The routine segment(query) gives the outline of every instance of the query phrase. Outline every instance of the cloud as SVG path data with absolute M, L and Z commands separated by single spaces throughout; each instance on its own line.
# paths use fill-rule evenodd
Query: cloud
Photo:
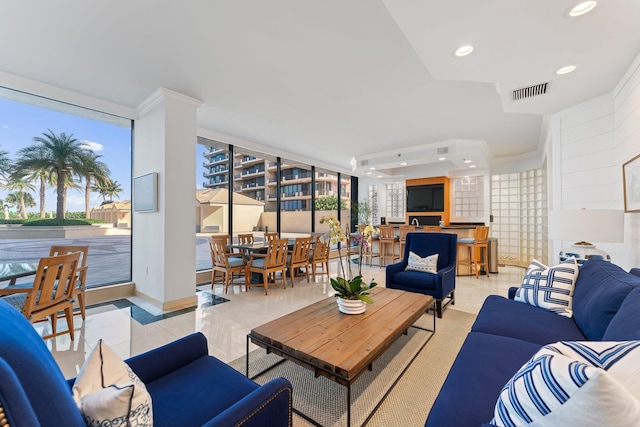
M 9 127 L 9 126 L 5 124 L 1 127 L 4 129 L 8 129 Z
M 103 151 L 104 150 L 104 146 L 103 145 L 99 143 L 86 140 L 81 141 L 81 146 L 95 152 Z

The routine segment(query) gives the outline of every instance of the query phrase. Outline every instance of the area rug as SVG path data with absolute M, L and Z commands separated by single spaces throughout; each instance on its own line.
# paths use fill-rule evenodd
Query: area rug
M 403 427 L 423 425 L 426 418 L 424 411 L 413 411 L 411 422 L 397 422 L 406 415 L 399 413 L 397 418 L 393 413 L 404 412 L 403 406 L 415 407 L 425 402 L 424 390 L 413 390 L 416 382 L 422 382 L 419 378 L 429 373 L 414 372 L 413 366 L 428 354 L 435 355 L 441 366 L 444 355 L 444 363 L 450 366 L 463 341 L 457 339 L 449 346 L 446 337 L 440 340 L 441 345 L 435 346 L 431 344 L 441 335 L 448 334 L 447 330 L 458 330 L 465 336 L 476 316 L 453 310 L 445 310 L 445 319 L 437 319 L 437 334 L 414 328 L 410 328 L 407 335 L 402 335 L 392 345 L 373 365 L 373 369 L 364 373 L 352 386 L 351 425 L 403 425 Z M 313 372 L 290 362 L 286 361 L 254 379 L 258 383 L 263 384 L 274 378 L 282 376 L 288 379 L 293 385 L 293 407 L 323 426 L 347 425 L 346 402 L 347 388 L 323 377 L 315 378 Z M 250 377 L 279 362 L 281 358 L 272 354 L 267 355 L 263 348 L 249 352 Z M 430 313 L 423 316 L 416 322 L 416 326 L 431 329 L 434 316 Z M 244 375 L 246 358 L 242 357 L 229 364 Z M 294 426 L 312 425 L 302 417 L 294 416 Z M 390 407 L 386 404 L 389 399 L 399 400 L 400 404 L 395 404 Z M 435 387 L 439 390 L 444 378 Z M 387 414 L 378 414 L 384 407 Z M 411 367 L 400 377 L 410 363 Z M 437 394 L 435 390 L 431 404 Z M 445 367 L 444 376 L 449 368 Z M 403 396 L 397 397 L 399 391 Z M 445 348 L 452 347 L 452 351 Z M 403 393 L 417 393 L 411 395 Z

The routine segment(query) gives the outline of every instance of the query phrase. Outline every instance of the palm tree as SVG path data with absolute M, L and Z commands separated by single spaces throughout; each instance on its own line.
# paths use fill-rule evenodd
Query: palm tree
M 119 198 L 119 193 L 124 191 L 121 185 L 116 181 L 109 179 L 101 185 L 99 184 L 93 187 L 93 191 L 98 192 L 103 199 L 103 205 L 107 203 L 113 202 L 113 198 Z
M 35 186 L 31 183 L 16 175 L 12 174 L 6 186 L 7 189 L 12 190 L 17 190 L 15 193 L 10 193 L 7 197 L 7 199 L 14 194 L 17 198 L 18 217 L 21 217 L 27 220 L 26 205 L 33 202 L 34 204 L 28 207 L 36 206 L 30 193 L 25 192 L 25 190 L 35 190 Z M 29 197 L 31 201 L 27 202 L 27 197 Z
M 46 218 L 45 208 L 46 209 L 45 199 L 46 191 L 45 192 L 47 186 L 52 186 L 56 184 L 49 168 L 45 167 L 42 165 L 39 167 L 35 167 L 28 169 L 21 169 L 13 173 L 18 173 L 27 178 L 28 181 L 33 181 L 37 180 L 39 183 L 39 202 L 40 218 Z M 37 164 L 39 159 L 41 159 L 43 155 L 37 150 L 30 150 L 29 153 L 22 153 L 19 150 L 18 154 L 22 156 L 17 160 L 21 164 L 29 163 L 32 164 Z
M 111 181 L 109 177 L 110 171 L 107 165 L 98 159 L 102 156 L 90 151 L 82 154 L 83 166 L 75 172 L 85 180 L 85 218 L 90 218 L 90 194 L 93 188 L 92 185 L 92 181 L 96 186 L 105 185 L 109 181 Z
M 66 196 L 66 186 L 73 172 L 81 170 L 83 164 L 82 157 L 90 150 L 86 148 L 71 135 L 67 135 L 63 132 L 58 135 L 49 130 L 40 137 L 33 137 L 35 144 L 18 150 L 19 159 L 16 163 L 16 168 L 30 170 L 45 169 L 55 177 L 57 198 L 56 211 L 56 219 L 63 219 L 65 214 Z
M 11 170 L 12 163 L 8 156 L 9 152 L 2 150 L 0 150 L 0 176 L 3 177 Z

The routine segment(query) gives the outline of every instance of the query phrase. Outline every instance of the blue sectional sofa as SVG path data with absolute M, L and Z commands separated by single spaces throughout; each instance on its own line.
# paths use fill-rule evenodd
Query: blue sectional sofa
M 217 359 L 208 355 L 206 338 L 201 333 L 196 333 L 125 361 L 145 384 L 152 398 L 154 426 L 291 426 L 292 387 L 286 379 L 279 378 L 260 386 Z M 29 426 L 86 426 L 72 396 L 73 380 L 66 381 L 45 343 L 22 314 L 4 301 L 0 301 L 0 425 L 3 417 L 12 427 Z
M 589 260 L 580 269 L 573 296 L 573 317 L 564 317 L 547 310 L 513 300 L 517 288 L 509 289 L 509 298 L 493 295 L 487 297 L 443 385 L 426 421 L 426 426 L 434 427 L 490 426 L 496 402 L 503 387 L 510 379 L 542 346 L 559 341 L 615 341 L 640 340 L 640 277 L 626 272 L 619 267 L 603 260 Z

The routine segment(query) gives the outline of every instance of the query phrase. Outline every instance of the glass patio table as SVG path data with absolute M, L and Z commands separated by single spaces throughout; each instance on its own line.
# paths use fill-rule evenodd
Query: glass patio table
M 35 274 L 39 263 L 15 262 L 0 262 L 0 282 L 9 281 L 8 286 L 15 285 L 17 279 L 23 277 Z M 0 283 L 4 288 L 5 283 Z

